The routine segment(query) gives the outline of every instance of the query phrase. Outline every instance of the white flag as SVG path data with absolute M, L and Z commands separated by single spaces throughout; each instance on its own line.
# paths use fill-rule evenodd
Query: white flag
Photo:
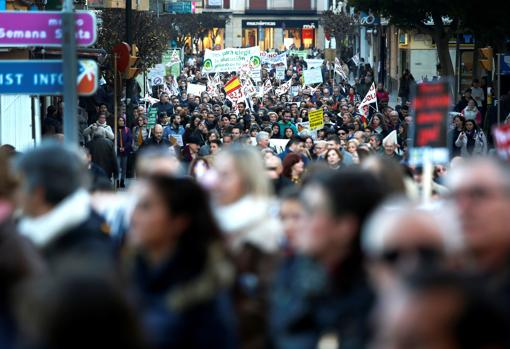
M 359 54 L 357 54 L 355 55 L 350 59 L 357 65 L 355 66 L 359 66 L 360 63 Z
M 361 108 L 366 105 L 367 105 L 378 102 L 377 101 L 376 90 L 375 83 L 372 83 L 372 84 L 367 94 L 359 106 L 359 108 Z
M 276 95 L 279 96 L 288 93 L 288 92 L 290 89 L 292 83 L 292 79 L 289 79 L 287 82 L 278 87 L 275 91 Z
M 339 59 L 337 58 L 339 57 L 335 57 L 334 72 L 339 75 L 341 79 L 345 80 L 349 80 L 348 79 L 343 69 Z

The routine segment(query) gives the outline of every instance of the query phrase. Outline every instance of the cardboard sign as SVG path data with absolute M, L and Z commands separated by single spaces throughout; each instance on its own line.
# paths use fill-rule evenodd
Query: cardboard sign
M 201 96 L 202 92 L 205 92 L 206 90 L 206 85 L 194 84 L 189 83 L 187 87 L 187 93 L 196 96 Z
M 307 64 L 307 69 L 320 69 L 322 66 L 324 60 L 322 59 L 305 59 L 305 61 Z
M 303 71 L 304 83 L 306 85 L 319 84 L 323 83 L 322 70 L 320 69 L 308 69 Z
M 504 124 L 500 126 L 496 126 L 492 129 L 494 141 L 495 141 L 496 149 L 500 157 L 506 160 L 510 160 L 510 124 Z
M 324 113 L 322 108 L 318 110 L 311 111 L 308 113 L 310 130 L 318 130 L 324 128 Z
M 147 127 L 150 129 L 152 129 L 157 123 L 158 110 L 159 109 L 150 107 L 148 113 L 148 120 Z
M 281 81 L 285 79 L 286 67 L 284 66 L 280 66 L 276 67 L 276 79 L 280 80 Z

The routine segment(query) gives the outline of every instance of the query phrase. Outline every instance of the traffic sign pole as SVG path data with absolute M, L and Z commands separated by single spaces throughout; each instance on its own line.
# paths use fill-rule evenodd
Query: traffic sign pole
M 73 5 L 73 0 L 65 0 L 62 14 L 63 32 L 63 67 L 64 89 L 63 98 L 64 96 L 64 116 L 63 120 L 64 138 L 65 145 L 74 145 L 78 144 L 78 134 L 77 111 L 78 102 L 76 86 L 77 78 L 77 58 L 76 49 L 75 26 L 75 21 Z

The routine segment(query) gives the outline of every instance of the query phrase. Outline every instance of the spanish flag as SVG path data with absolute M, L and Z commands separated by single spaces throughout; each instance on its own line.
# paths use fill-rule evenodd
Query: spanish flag
M 227 95 L 231 93 L 231 92 L 241 88 L 241 83 L 238 77 L 234 77 L 228 82 L 227 83 L 224 88 L 225 92 Z

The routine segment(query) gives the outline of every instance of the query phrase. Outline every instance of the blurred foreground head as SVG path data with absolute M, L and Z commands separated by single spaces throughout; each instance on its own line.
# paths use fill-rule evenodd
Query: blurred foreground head
M 251 147 L 240 145 L 235 145 L 221 152 L 216 158 L 214 165 L 216 172 L 216 177 L 213 182 L 212 187 L 212 194 L 217 203 L 222 206 L 229 205 L 238 201 L 245 196 L 251 196 L 257 198 L 268 198 L 272 193 L 272 188 L 268 177 L 265 175 L 266 171 L 263 159 L 260 153 Z
M 510 168 L 508 164 L 491 158 L 480 158 L 462 162 L 450 171 L 449 184 L 451 191 L 450 199 L 457 209 L 459 214 L 468 251 L 475 260 L 478 267 L 485 270 L 492 270 L 499 269 L 506 264 L 510 255 L 510 226 L 509 222 L 510 212 Z
M 70 148 L 58 143 L 49 141 L 44 143 L 40 146 L 20 156 L 17 160 L 15 168 L 15 172 L 19 178 L 20 184 L 17 197 L 19 206 L 23 211 L 25 215 L 32 217 L 37 217 L 50 211 L 65 199 L 81 189 L 86 187 L 89 179 L 84 159 L 78 148 Z
M 410 285 L 400 304 L 393 308 L 392 314 L 379 323 L 382 333 L 376 342 L 375 348 L 408 349 L 501 349 L 509 347 L 507 326 L 508 322 L 501 309 L 484 294 L 473 286 L 473 280 L 464 279 L 458 275 L 441 272 L 423 274 L 410 281 Z
M 66 348 L 85 349 L 95 348 L 100 349 L 122 348 L 127 349 L 139 349 L 143 348 L 140 330 L 134 313 L 125 295 L 117 285 L 109 278 L 87 269 L 74 267 L 70 270 L 62 270 L 57 274 L 38 279 L 28 283 L 18 295 L 17 316 L 23 340 L 22 347 L 37 348 L 68 349 Z
M 368 257 L 368 266 L 372 280 L 379 291 L 392 291 L 407 276 L 420 271 L 445 267 L 446 261 L 462 249 L 462 238 L 459 226 L 454 211 L 444 206 L 427 208 L 419 207 L 404 199 L 387 201 L 377 209 L 364 226 L 362 240 L 363 251 Z
M 299 242 L 300 248 L 305 253 L 313 256 L 324 264 L 332 266 L 340 264 L 350 264 L 357 268 L 361 268 L 360 230 L 365 220 L 372 211 L 384 199 L 384 192 L 379 181 L 371 174 L 358 168 L 350 168 L 336 172 L 324 171 L 318 172 L 308 180 L 303 190 L 302 199 L 307 214 L 305 227 Z
M 142 151 L 138 157 L 136 167 L 137 177 L 142 178 L 150 176 L 159 175 L 164 176 L 179 175 L 183 174 L 183 170 L 179 161 L 166 147 L 151 147 Z

